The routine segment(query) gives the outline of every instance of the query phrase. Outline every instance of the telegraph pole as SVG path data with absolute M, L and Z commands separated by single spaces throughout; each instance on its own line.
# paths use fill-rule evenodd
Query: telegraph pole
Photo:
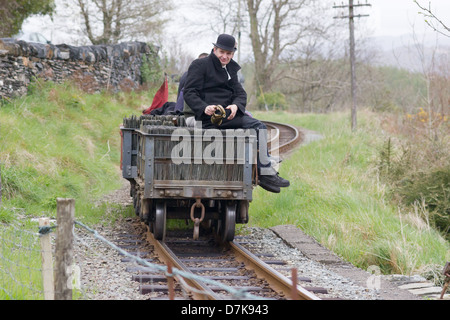
M 241 27 L 241 0 L 238 0 L 238 63 L 241 63 Z
M 361 14 L 357 15 L 354 14 L 354 7 L 372 6 L 369 3 L 368 5 L 367 0 L 365 4 L 359 4 L 361 3 L 354 4 L 354 0 L 349 0 L 349 5 L 340 4 L 342 5 L 334 5 L 333 8 L 348 8 L 349 12 L 348 16 L 343 15 L 334 17 L 335 18 L 345 19 L 349 18 L 350 43 L 350 54 L 351 76 L 351 95 L 352 99 L 351 120 L 351 125 L 352 131 L 356 130 L 357 120 L 356 114 L 357 110 L 356 93 L 355 65 L 355 50 L 354 27 L 354 18 L 358 18 L 370 16 L 366 14 L 362 15 Z

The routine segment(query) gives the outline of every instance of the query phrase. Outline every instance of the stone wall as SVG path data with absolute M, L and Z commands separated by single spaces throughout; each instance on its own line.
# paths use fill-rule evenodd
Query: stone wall
M 82 88 L 88 92 L 94 92 L 104 89 L 110 89 L 114 91 L 124 90 L 137 88 L 142 82 L 141 67 L 144 56 L 155 54 L 146 43 L 138 42 L 121 43 L 116 45 L 99 45 L 75 47 L 64 44 L 58 45 L 31 43 L 9 39 L 0 39 L 0 99 L 20 96 L 27 93 L 29 85 L 33 78 L 40 78 L 57 82 L 61 82 L 65 80 L 73 80 Z

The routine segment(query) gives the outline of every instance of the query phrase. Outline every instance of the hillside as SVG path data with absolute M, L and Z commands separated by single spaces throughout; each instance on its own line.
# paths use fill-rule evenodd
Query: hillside
M 359 120 L 360 130 L 354 134 L 350 131 L 346 111 L 327 114 L 296 114 L 284 112 L 255 112 L 257 118 L 288 123 L 321 133 L 325 138 L 301 148 L 282 163 L 281 175 L 290 179 L 292 185 L 280 194 L 270 194 L 257 187 L 254 192 L 254 199 L 250 207 L 250 226 L 268 227 L 283 224 L 294 224 L 348 261 L 364 269 L 371 265 L 377 265 L 386 273 L 411 273 L 423 271 L 436 266 L 439 270 L 449 257 L 448 242 L 417 213 L 398 207 L 389 197 L 387 185 L 379 179 L 376 168 L 377 158 L 386 136 L 383 132 L 381 115 L 363 110 Z M 103 209 L 95 205 L 95 200 L 122 185 L 119 169 L 120 153 L 119 125 L 124 117 L 141 112 L 143 103 L 148 105 L 153 95 L 151 92 L 84 94 L 72 86 L 36 82 L 30 95 L 2 105 L 0 109 L 0 132 L 2 139 L 0 157 L 3 188 L 3 206 L 0 212 L 0 221 L 7 222 L 21 216 L 54 216 L 56 197 L 72 197 L 76 199 L 76 219 L 95 224 L 107 218 Z
M 96 209 L 92 201 L 107 192 L 119 187 L 121 183 L 119 179 L 120 145 L 119 126 L 122 122 L 123 117 L 141 112 L 143 104 L 149 103 L 151 93 L 111 94 L 107 93 L 95 94 L 85 94 L 68 84 L 56 85 L 49 82 L 43 83 L 39 82 L 33 83 L 32 94 L 3 104 L 0 108 L 0 133 L 2 141 L 0 155 L 4 207 L 0 212 L 0 220 L 8 220 L 16 213 L 35 216 L 52 215 L 56 205 L 55 201 L 56 197 L 71 197 L 77 199 L 78 214 L 89 216 L 89 212 Z
M 439 36 L 433 33 L 419 35 L 407 34 L 400 36 L 396 36 L 374 37 L 367 39 L 368 45 L 376 50 L 376 56 L 372 64 L 380 66 L 388 66 L 405 69 L 414 72 L 423 72 L 429 70 L 433 64 L 438 65 L 445 64 L 448 60 L 450 52 L 450 39 L 441 35 Z
M 354 134 L 350 131 L 349 116 L 346 112 L 338 112 L 330 114 L 319 114 L 255 113 L 256 117 L 273 121 L 284 122 L 321 133 L 325 138 L 302 147 L 288 159 L 283 161 L 280 171 L 282 176 L 291 180 L 291 186 L 279 195 L 268 194 L 259 189 L 255 191 L 254 201 L 250 209 L 253 223 L 259 226 L 271 227 L 280 224 L 293 224 L 348 261 L 365 270 L 371 265 L 378 265 L 384 273 L 407 273 L 424 271 L 434 265 L 439 265 L 440 269 L 450 257 L 449 244 L 430 224 L 417 208 L 404 206 L 393 200 L 389 184 L 380 175 L 378 165 L 384 142 L 392 134 L 384 129 L 385 118 L 390 116 L 360 110 L 358 129 Z

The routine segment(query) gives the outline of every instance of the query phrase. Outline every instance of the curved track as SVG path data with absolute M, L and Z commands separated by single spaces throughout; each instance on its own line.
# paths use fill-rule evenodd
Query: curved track
M 272 155 L 276 154 L 285 155 L 290 151 L 296 146 L 303 141 L 303 134 L 299 129 L 294 126 L 286 124 L 279 123 L 268 121 L 262 121 L 267 127 L 270 135 L 268 141 L 269 147 L 269 151 Z

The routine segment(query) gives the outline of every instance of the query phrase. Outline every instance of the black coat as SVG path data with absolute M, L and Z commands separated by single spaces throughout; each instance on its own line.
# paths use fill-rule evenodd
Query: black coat
M 225 108 L 231 104 L 235 104 L 239 107 L 237 113 L 244 114 L 247 100 L 247 95 L 238 79 L 237 73 L 241 67 L 232 59 L 226 67 L 231 78 L 232 79 L 228 80 L 228 75 L 226 71 L 222 66 L 220 61 L 213 52 L 206 58 L 194 60 L 189 67 L 184 90 L 184 99 L 186 103 L 194 113 L 197 120 L 201 120 L 210 121 L 210 117 L 203 112 L 208 105 L 221 105 Z M 226 109 L 228 117 L 231 111 Z

